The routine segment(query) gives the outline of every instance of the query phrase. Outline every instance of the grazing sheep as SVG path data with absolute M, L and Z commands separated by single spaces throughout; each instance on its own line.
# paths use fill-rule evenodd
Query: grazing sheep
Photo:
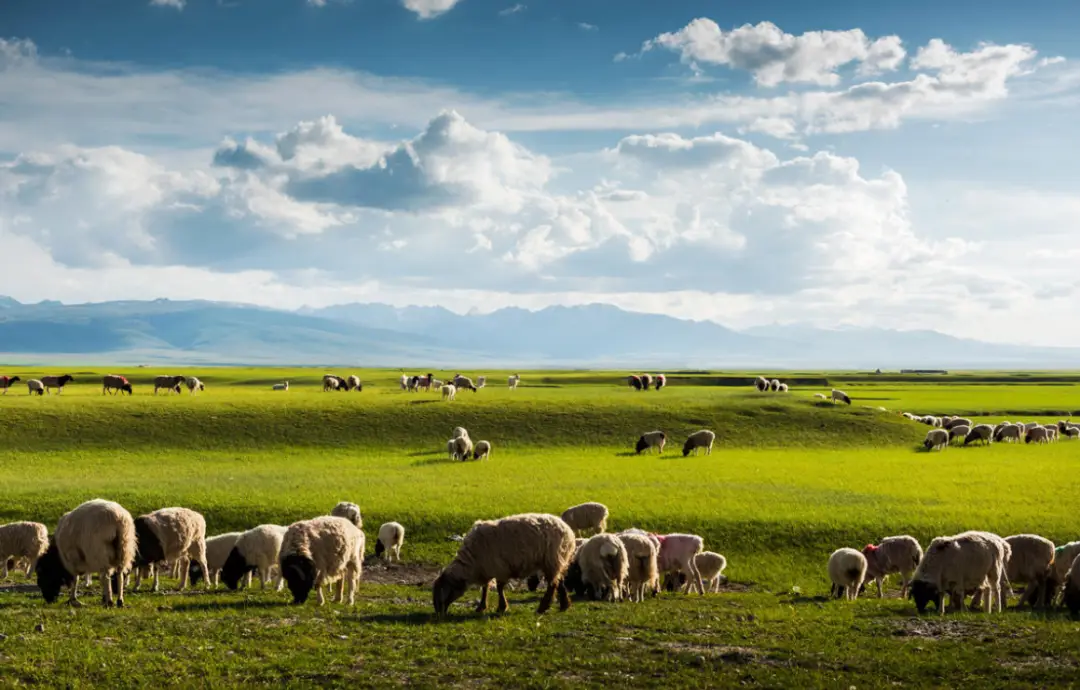
M 239 534 L 222 567 L 221 579 L 230 590 L 237 590 L 242 579 L 246 580 L 246 585 L 250 587 L 253 574 L 257 572 L 260 580 L 260 588 L 264 589 L 271 576 L 272 571 L 278 567 L 283 541 L 288 528 L 278 525 L 264 524 Z M 278 592 L 283 588 L 283 579 L 279 574 L 274 585 Z
M 196 377 L 190 376 L 185 378 L 185 384 L 187 388 L 192 395 L 205 390 L 205 384 L 199 379 Z
M 761 376 L 757 376 L 754 382 L 754 385 L 757 391 L 762 392 L 766 392 L 769 388 L 770 384 L 769 380 Z
M 12 384 L 13 384 L 22 380 L 19 376 L 14 376 L 10 377 L 5 375 L 6 376 L 0 376 L 0 389 L 3 389 L 3 394 L 6 395 L 8 391 Z
M 988 424 L 980 424 L 971 428 L 971 429 L 965 437 L 963 445 L 966 446 L 973 443 L 980 442 L 984 444 L 990 444 L 993 440 L 993 427 Z
M 695 555 L 695 564 L 701 577 L 703 584 L 707 585 L 706 589 L 715 593 L 719 592 L 720 581 L 727 564 L 726 559 L 723 555 L 710 551 L 706 551 Z
M 627 554 L 628 564 L 628 573 L 626 583 L 629 590 L 629 597 L 632 602 L 639 602 L 643 601 L 646 588 L 650 587 L 655 594 L 658 583 L 658 567 L 657 562 L 659 543 L 656 539 L 639 530 L 629 530 L 616 534 L 622 541 Z
M 1067 582 L 1069 569 L 1073 562 L 1080 554 L 1080 541 L 1074 541 L 1063 545 L 1056 547 L 1050 574 L 1047 580 L 1045 602 L 1048 606 L 1055 602 L 1063 584 Z
M 634 375 L 630 375 L 628 378 L 628 385 L 632 388 L 637 391 L 643 390 L 643 384 L 640 376 Z
M 447 441 L 446 447 L 448 458 L 452 461 L 457 459 L 457 439 L 451 439 Z
M 710 455 L 715 439 L 715 433 L 709 430 L 700 430 L 690 435 L 685 442 L 682 450 L 684 458 L 692 452 L 697 455 L 697 450 L 704 447 L 706 455 Z
M 476 387 L 479 389 L 486 387 L 486 376 L 478 376 L 476 383 Z
M 475 393 L 478 389 L 469 377 L 458 374 L 450 381 L 457 390 L 467 389 L 472 391 Z
M 30 396 L 36 393 L 40 396 L 45 393 L 45 387 L 42 381 L 37 379 L 32 379 L 27 381 L 28 393 Z
M 878 545 L 868 544 L 862 551 L 867 563 L 866 577 L 875 579 L 879 598 L 883 598 L 883 581 L 889 574 L 900 573 L 902 583 L 901 597 L 906 598 L 912 576 L 923 558 L 923 550 L 916 538 L 906 535 L 885 537 Z
M 965 593 L 971 589 L 979 589 L 979 598 L 985 590 L 987 601 L 986 613 L 990 613 L 996 607 L 1001 611 L 1005 578 L 1005 567 L 1011 547 L 1000 537 L 987 532 L 969 531 L 950 537 L 938 537 L 931 542 L 913 577 L 910 591 L 919 612 L 924 612 L 927 605 L 932 602 L 942 615 L 945 611 L 945 593 L 950 595 L 950 609 L 962 609 Z
M 454 401 L 456 394 L 456 387 L 452 384 L 446 384 L 441 386 L 440 390 L 443 401 Z
M 832 583 L 830 595 L 836 598 L 844 598 L 849 601 L 855 600 L 866 576 L 867 566 L 867 559 L 861 552 L 851 548 L 844 547 L 833 552 L 828 559 L 827 570 Z
M 996 428 L 994 439 L 997 442 L 1020 442 L 1022 435 L 1022 427 L 1016 424 L 1004 423 Z
M 361 381 L 358 376 L 354 375 L 349 375 L 346 380 L 346 389 L 349 391 L 353 391 L 362 392 L 362 385 Z
M 521 378 L 519 374 L 514 374 L 508 378 L 508 386 L 510 390 L 516 390 L 520 382 Z
M 347 519 L 333 516 L 324 516 L 294 523 L 288 527 L 284 535 L 280 551 L 279 562 L 280 571 L 292 594 L 294 604 L 303 604 L 314 587 L 317 595 L 317 601 L 320 606 L 326 603 L 321 586 L 338 582 L 338 589 L 333 600 L 339 603 L 345 603 L 345 590 L 348 583 L 348 605 L 355 604 L 355 592 L 362 573 L 362 563 L 365 546 L 365 534 Z
M 963 425 L 959 425 L 951 428 L 947 431 L 950 443 L 957 438 L 965 439 L 970 431 L 970 427 Z
M 582 571 L 582 579 L 585 586 L 593 589 L 599 598 L 615 601 L 621 600 L 623 585 L 628 577 L 629 566 L 627 553 L 624 544 L 618 536 L 609 534 L 597 534 L 586 541 L 578 553 L 577 559 Z
M 335 507 L 331 510 L 330 515 L 336 517 L 341 517 L 347 519 L 358 528 L 362 529 L 363 525 L 361 512 L 359 506 L 353 502 L 342 501 L 335 505 Z
M 1018 603 L 1018 608 L 1030 603 L 1034 607 L 1045 599 L 1047 583 L 1052 574 L 1051 570 L 1055 555 L 1055 546 L 1052 542 L 1040 536 L 1031 534 L 1012 535 L 1004 539 L 1011 549 L 1006 565 L 1006 578 L 1011 583 L 1023 582 L 1026 586 Z
M 118 391 L 122 393 L 125 392 L 131 396 L 133 393 L 133 387 L 125 376 L 111 374 L 103 376 L 103 395 L 108 392 L 114 394 Z
M 577 533 L 584 533 L 589 532 L 602 533 L 606 531 L 609 514 L 608 508 L 604 504 L 596 502 L 587 502 L 567 508 L 562 514 L 561 519 L 573 530 Z
M 62 516 L 47 550 L 39 559 L 35 568 L 39 588 L 47 604 L 55 602 L 63 585 L 70 587 L 69 603 L 78 607 L 77 592 L 80 577 L 97 572 L 102 584 L 104 605 L 113 606 L 113 587 L 115 579 L 115 605 L 123 607 L 124 586 L 122 574 L 131 568 L 136 549 L 136 536 L 132 516 L 121 506 L 113 502 L 96 499 L 84 503 Z
M 779 380 L 773 378 L 769 383 L 769 390 L 772 392 L 779 392 L 781 384 Z
M 473 451 L 473 457 L 475 460 L 488 459 L 490 458 L 492 447 L 490 441 L 482 440 L 477 442 Z
M 829 397 L 822 393 L 816 393 L 812 396 L 816 399 L 827 400 L 828 398 Z
M 926 450 L 941 449 L 945 448 L 948 444 L 950 439 L 948 432 L 943 429 L 932 429 L 927 434 L 923 444 Z
M 918 419 L 919 421 L 929 426 L 938 428 L 942 427 L 943 423 L 942 419 L 938 417 L 931 415 L 926 415 Z
M 642 386 L 642 390 L 647 391 L 652 387 L 653 377 L 649 374 L 641 374 L 640 378 Z
M 341 391 L 345 389 L 345 380 L 335 375 L 328 375 L 323 376 L 322 380 L 323 382 L 323 392 L 337 391 Z
M 469 436 L 467 429 L 463 427 L 455 427 L 452 433 L 452 437 L 454 439 L 463 437 L 468 438 Z
M 1073 561 L 1066 575 L 1064 592 L 1063 597 L 1063 603 L 1068 609 L 1072 617 L 1075 618 L 1080 614 L 1080 557 L 1076 557 Z
M 661 431 L 652 431 L 644 434 L 638 439 L 635 448 L 637 454 L 649 449 L 656 448 L 661 455 L 666 442 L 666 435 Z
M 915 415 L 909 412 L 902 412 L 902 416 L 909 420 L 914 421 L 918 421 L 918 416 Z M 816 394 L 816 395 L 821 395 L 821 397 L 825 397 L 824 395 Z
M 666 376 L 663 374 L 657 374 L 654 379 L 655 390 L 658 391 L 666 386 Z
M 452 460 L 456 460 L 463 461 L 467 460 L 473 451 L 473 445 L 471 439 L 467 436 L 451 439 L 448 443 L 447 448 Z
M 973 426 L 972 420 L 958 417 L 951 417 L 948 421 L 943 423 L 943 427 L 946 429 L 951 429 L 956 426 L 964 425 L 969 427 Z
M 1058 429 L 1056 425 L 1044 425 L 1043 429 L 1045 429 L 1047 433 L 1048 441 L 1053 442 L 1058 441 Z
M 187 508 L 173 507 L 162 509 L 140 516 L 133 521 L 137 540 L 137 547 L 133 565 L 136 575 L 134 589 L 138 590 L 145 572 L 151 572 L 153 577 L 152 591 L 156 592 L 159 588 L 159 564 L 163 561 L 178 563 L 180 570 L 179 591 L 187 587 L 191 562 L 197 563 L 202 574 L 208 573 L 205 537 L 206 525 L 202 514 Z
M 220 581 L 221 572 L 232 550 L 241 534 L 240 532 L 232 532 L 206 538 L 206 560 L 208 571 L 206 577 L 209 588 L 216 588 Z M 202 578 L 203 574 L 198 564 L 193 560 L 189 567 L 189 578 L 193 586 L 197 585 Z
M 1049 443 L 1049 435 L 1045 427 L 1037 426 L 1027 431 L 1025 438 L 1025 443 Z
M 289 381 L 285 381 L 282 383 L 273 385 L 272 390 L 277 391 L 289 391 Z
M 64 387 L 67 383 L 74 381 L 74 377 L 69 374 L 65 374 L 61 376 L 45 376 L 41 377 L 40 382 L 44 387 L 47 392 L 51 394 L 51 389 L 54 388 L 58 389 L 58 394 L 61 394 Z
M 696 566 L 696 556 L 703 551 L 704 543 L 700 536 L 687 534 L 670 534 L 666 535 L 651 535 L 659 541 L 658 558 L 658 572 L 677 575 L 681 573 L 687 577 L 690 583 L 689 591 L 698 591 L 701 595 L 705 594 L 701 575 Z
M 163 375 L 155 377 L 154 382 L 154 394 L 157 395 L 159 389 L 164 389 L 168 392 L 173 392 L 180 393 L 181 387 L 187 377 L 178 375 L 174 376 L 167 376 Z
M 835 389 L 831 389 L 831 400 L 834 404 L 838 401 L 843 402 L 848 405 L 851 405 L 851 399 L 845 392 Z
M 1063 437 L 1071 439 L 1075 439 L 1080 438 L 1080 428 L 1073 426 L 1069 426 L 1059 430 Z
M 28 578 L 34 569 L 38 560 L 47 550 L 49 546 L 48 531 L 44 524 L 33 522 L 15 522 L 0 526 L 0 568 L 2 568 L 2 578 L 7 579 L 9 572 L 8 563 L 10 559 L 25 560 L 26 564 L 24 573 Z
M 570 602 L 563 579 L 576 549 L 574 533 L 564 521 L 552 515 L 542 514 L 523 514 L 492 521 L 477 521 L 464 538 L 455 559 L 441 571 L 433 586 L 433 604 L 437 615 L 445 615 L 452 603 L 461 597 L 470 585 L 481 585 L 482 595 L 477 611 L 485 611 L 487 606 L 488 582 L 496 581 L 500 613 L 509 609 L 505 596 L 505 586 L 510 579 L 527 577 L 539 572 L 547 582 L 547 589 L 536 612 L 543 613 L 549 609 L 557 591 L 561 611 L 569 608 Z
M 396 560 L 400 563 L 400 549 L 404 542 L 405 530 L 403 526 L 396 522 L 389 522 L 380 526 L 377 539 L 375 546 L 375 556 L 382 557 L 389 562 Z
M 400 386 L 401 390 L 407 391 L 409 389 L 409 385 L 410 377 L 406 374 L 402 374 L 400 378 Z
M 785 393 L 789 392 L 789 387 L 787 383 L 781 383 L 778 388 L 778 392 Z

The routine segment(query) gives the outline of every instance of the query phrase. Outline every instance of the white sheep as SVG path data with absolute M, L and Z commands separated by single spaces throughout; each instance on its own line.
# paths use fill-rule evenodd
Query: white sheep
M 1023 435 L 1022 427 L 1015 424 L 1005 423 L 998 426 L 994 436 L 994 440 L 1000 442 L 1019 442 Z
M 993 427 L 988 424 L 979 424 L 971 428 L 971 429 L 965 437 L 963 446 L 978 442 L 985 444 L 990 444 L 993 440 Z
M 757 391 L 762 392 L 766 392 L 769 388 L 770 384 L 769 380 L 761 376 L 757 376 L 754 382 L 754 385 Z
M 692 451 L 696 457 L 698 449 L 705 448 L 705 455 L 710 455 L 716 436 L 714 432 L 709 430 L 700 430 L 689 435 L 683 446 L 683 456 L 687 457 Z
M 1058 440 L 1058 429 L 1056 425 L 1044 425 L 1044 429 L 1046 430 L 1048 441 L 1053 442 Z
M 405 530 L 403 526 L 396 522 L 388 522 L 380 526 L 377 539 L 375 546 L 375 556 L 382 557 L 389 562 L 396 560 L 400 563 L 400 549 L 403 544 L 405 535 Z
M 273 391 L 289 391 L 289 381 L 285 381 L 282 383 L 273 385 L 272 388 Z
M 626 550 L 622 541 L 618 536 L 609 534 L 598 534 L 585 541 L 578 553 L 577 559 L 582 571 L 582 581 L 586 587 L 591 587 L 598 597 L 615 601 L 621 600 L 623 585 L 628 577 L 629 564 Z
M 1045 600 L 1048 605 L 1054 603 L 1062 586 L 1066 582 L 1069 569 L 1076 557 L 1080 555 L 1080 541 L 1073 541 L 1056 547 L 1050 575 L 1047 581 L 1046 596 Z
M 208 573 L 205 537 L 206 527 L 205 520 L 201 514 L 188 508 L 174 507 L 162 509 L 140 516 L 133 521 L 137 539 L 137 547 L 134 562 L 135 579 L 134 590 L 139 589 L 144 573 L 153 573 L 152 591 L 159 591 L 159 564 L 165 561 L 179 564 L 180 572 L 179 591 L 187 586 L 191 562 L 196 563 L 203 574 Z
M 656 448 L 658 453 L 662 454 L 666 441 L 666 434 L 661 431 L 652 431 L 646 433 L 639 437 L 635 447 L 636 453 L 639 454 L 644 451 Z
M 779 380 L 773 378 L 769 383 L 769 387 L 770 391 L 775 392 L 779 392 L 781 384 Z
M 185 378 L 185 384 L 188 389 L 190 394 L 195 394 L 198 392 L 206 390 L 203 382 L 196 377 L 190 376 Z
M 778 390 L 778 392 L 785 393 L 789 392 L 789 385 L 786 383 L 780 383 Z
M 830 594 L 836 598 L 844 598 L 850 601 L 855 600 L 866 576 L 867 566 L 867 559 L 861 552 L 851 548 L 845 547 L 832 552 L 828 560 L 827 569 L 832 584 Z
M 831 400 L 833 403 L 842 402 L 851 405 L 851 398 L 845 392 L 835 389 L 831 389 Z
M 867 561 L 866 577 L 875 579 L 879 598 L 883 597 L 883 580 L 890 574 L 900 574 L 902 583 L 901 597 L 906 598 L 912 576 L 923 558 L 923 549 L 915 538 L 908 535 L 885 537 L 877 545 L 869 544 L 861 551 Z
M 361 511 L 358 505 L 352 502 L 342 501 L 335 505 L 330 514 L 331 516 L 340 517 L 347 519 L 358 528 L 362 529 L 363 525 Z
M 456 439 L 462 437 L 468 438 L 469 434 L 467 430 L 463 427 L 455 427 L 452 433 L 452 438 Z
M 473 458 L 477 460 L 490 459 L 492 448 L 491 442 L 484 440 L 476 442 L 473 452 Z
M 950 537 L 936 537 L 928 547 L 911 583 L 911 594 L 921 614 L 931 601 L 942 615 L 945 611 L 945 594 L 950 595 L 950 609 L 962 608 L 965 592 L 977 588 L 979 599 L 985 593 L 987 600 L 986 612 L 1001 610 L 1006 580 L 1005 569 L 1011 547 L 1000 537 L 987 532 L 969 531 Z
M 696 556 L 704 550 L 704 541 L 700 536 L 687 534 L 669 534 L 667 535 L 652 535 L 659 541 L 658 560 L 658 569 L 660 573 L 677 575 L 681 573 L 687 577 L 690 591 L 698 591 L 701 595 L 705 593 L 701 575 L 696 566 Z
M 471 439 L 467 436 L 450 439 L 447 444 L 447 449 L 451 460 L 463 461 L 467 460 L 473 451 L 473 445 Z
M 1026 585 L 1019 602 L 1018 607 L 1029 603 L 1034 607 L 1043 598 L 1048 579 L 1052 577 L 1051 567 L 1055 557 L 1055 545 L 1049 540 L 1035 534 L 1021 534 L 1004 538 L 1012 550 L 1006 564 L 1006 576 L 1011 585 L 1022 581 Z
M 35 379 L 27 380 L 28 394 L 30 395 L 37 394 L 40 396 L 45 394 L 45 386 L 41 380 Z
M 827 400 L 828 398 L 829 397 L 822 393 L 816 393 L 812 396 L 816 399 Z
M 131 568 L 136 549 L 136 538 L 134 522 L 129 512 L 117 503 L 96 499 L 82 504 L 60 518 L 53 538 L 45 554 L 39 558 L 36 568 L 38 586 L 47 604 L 55 602 L 63 585 L 70 587 L 69 603 L 78 607 L 77 592 L 80 577 L 92 573 L 99 573 L 103 591 L 103 602 L 107 607 L 114 604 L 113 582 L 115 578 L 115 604 L 123 607 L 124 584 L 122 574 Z
M 362 392 L 362 385 L 361 381 L 358 376 L 354 375 L 349 375 L 346 379 L 346 385 L 348 391 L 353 391 Z
M 659 546 L 659 541 L 641 530 L 627 530 L 617 534 L 622 541 L 627 554 L 628 564 L 628 573 L 626 583 L 629 593 L 629 597 L 632 602 L 639 602 L 643 601 L 646 588 L 651 588 L 654 593 L 658 590 L 658 568 L 657 561 Z
M 695 564 L 703 582 L 706 586 L 706 590 L 719 593 L 720 581 L 727 564 L 726 559 L 723 555 L 710 551 L 705 551 L 695 556 Z
M 8 563 L 9 559 L 24 560 L 26 564 L 24 574 L 29 578 L 39 559 L 49 548 L 48 529 L 44 524 L 33 522 L 15 522 L 0 526 L 0 568 L 2 568 L 2 578 L 7 579 L 9 572 Z
M 1027 430 L 1025 437 L 1025 443 L 1049 443 L 1049 435 L 1045 427 L 1037 426 Z
M 410 377 L 406 374 L 402 374 L 400 378 L 400 386 L 401 390 L 405 391 L 409 391 L 409 387 Z
M 570 601 L 563 579 L 575 552 L 576 544 L 573 530 L 561 518 L 545 514 L 522 514 L 491 521 L 477 521 L 465 536 L 454 560 L 441 571 L 433 586 L 433 604 L 437 615 L 445 615 L 452 603 L 461 597 L 470 585 L 481 585 L 482 591 L 478 611 L 486 610 L 489 581 L 495 581 L 499 598 L 499 612 L 507 611 L 508 606 L 504 589 L 509 580 L 529 577 L 539 572 L 547 582 L 547 589 L 536 612 L 543 613 L 549 609 L 557 591 L 561 611 L 570 607 Z
M 362 574 L 362 563 L 365 544 L 365 534 L 345 517 L 324 516 L 294 523 L 288 527 L 283 538 L 279 559 L 280 571 L 292 594 L 294 604 L 304 604 L 312 589 L 316 591 L 318 605 L 323 605 L 325 600 L 322 590 L 324 584 L 339 583 L 334 601 L 345 604 L 345 589 L 348 584 L 348 605 L 355 604 L 355 592 Z
M 932 429 L 927 434 L 923 445 L 927 450 L 942 449 L 948 445 L 950 439 L 949 432 L 943 429 Z
M 445 401 L 454 401 L 456 394 L 456 386 L 452 384 L 445 384 L 440 387 L 441 398 Z
M 236 590 L 243 578 L 246 586 L 250 586 L 253 574 L 258 573 L 261 589 L 265 589 L 267 583 L 278 568 L 282 547 L 287 527 L 264 523 L 239 535 L 222 568 L 221 579 L 229 589 Z M 283 579 L 279 573 L 274 584 L 275 590 L 280 591 L 283 586 Z M 339 518 L 347 520 L 353 524 L 348 518 Z
M 947 430 L 950 444 L 954 439 L 965 439 L 970 431 L 970 427 L 965 425 L 956 425 Z
M 508 386 L 510 390 L 516 390 L 520 382 L 521 378 L 519 374 L 514 374 L 508 378 Z
M 476 387 L 479 389 L 486 387 L 486 376 L 478 376 L 476 383 Z
M 219 584 L 221 571 L 241 534 L 240 532 L 232 532 L 206 538 L 206 560 L 208 571 L 206 575 L 210 588 L 216 588 Z M 196 562 L 192 562 L 189 567 L 189 577 L 193 586 L 198 584 L 203 575 Z
M 570 507 L 563 512 L 561 518 L 575 533 L 585 533 L 589 532 L 602 533 L 606 531 L 609 510 L 604 504 L 596 502 L 588 502 Z

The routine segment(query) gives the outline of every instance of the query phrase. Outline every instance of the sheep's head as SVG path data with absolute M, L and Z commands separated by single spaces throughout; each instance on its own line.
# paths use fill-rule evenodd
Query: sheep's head
M 240 581 L 247 573 L 255 570 L 254 566 L 250 566 L 235 546 L 231 551 L 222 568 L 221 575 L 221 579 L 230 590 L 237 590 Z
M 293 604 L 304 604 L 314 586 L 316 575 L 316 569 L 313 561 L 309 558 L 292 553 L 281 560 L 281 572 L 293 596 Z
M 49 547 L 45 554 L 38 560 L 35 568 L 38 586 L 46 603 L 52 604 L 58 599 L 61 589 L 65 586 L 73 586 L 74 578 L 65 568 L 60 557 L 55 541 L 51 539 Z
M 639 454 L 648 448 L 648 445 L 644 436 L 641 436 L 637 442 L 635 448 L 636 452 Z
M 449 573 L 444 570 L 436 579 L 433 586 L 433 603 L 436 614 L 441 616 L 447 613 L 451 604 L 463 596 L 467 588 L 467 583 L 464 578 Z
M 935 608 L 939 608 L 941 603 L 942 594 L 936 586 L 929 582 L 922 580 L 916 580 L 911 583 L 909 597 L 913 599 L 917 607 L 919 614 L 924 613 L 928 604 L 933 603 Z
M 197 561 L 193 560 L 189 564 L 189 579 L 192 586 L 198 585 L 202 580 L 206 578 L 206 574 L 200 564 Z
M 1080 586 L 1074 580 L 1070 579 L 1065 588 L 1063 596 L 1063 603 L 1068 609 L 1074 618 L 1080 613 Z
M 133 388 L 131 384 L 129 383 L 125 383 L 127 384 L 122 385 L 121 390 L 131 395 L 133 394 Z
M 385 547 L 381 539 L 377 539 L 375 544 L 374 551 L 376 557 L 381 557 L 385 551 Z

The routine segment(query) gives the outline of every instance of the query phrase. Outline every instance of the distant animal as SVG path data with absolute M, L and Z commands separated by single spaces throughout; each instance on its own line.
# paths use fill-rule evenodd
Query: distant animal
M 508 378 L 508 385 L 510 390 L 516 390 L 519 384 L 521 379 L 520 375 L 516 373 Z
M 475 393 L 479 389 L 474 384 L 470 378 L 457 373 L 454 377 L 451 382 L 457 390 L 466 389 L 473 391 Z
M 354 375 L 351 375 L 346 378 L 347 390 L 351 391 L 355 390 L 358 392 L 362 392 L 362 384 L 358 376 Z
M 473 458 L 476 460 L 486 459 L 490 458 L 492 445 L 491 447 L 491 442 L 484 440 L 476 442 L 473 453 Z
M 323 391 L 347 391 L 347 383 L 344 378 L 334 375 L 323 375 Z
M 452 384 L 446 384 L 441 387 L 440 391 L 443 401 L 454 401 L 456 394 L 456 387 Z
M 478 376 L 476 384 L 477 389 L 486 387 L 486 376 Z
M 666 441 L 666 436 L 664 432 L 660 431 L 652 431 L 644 434 L 639 438 L 635 446 L 636 453 L 640 454 L 641 452 L 655 448 L 662 454 Z
M 640 377 L 636 375 L 630 375 L 628 378 L 628 385 L 635 390 L 640 391 L 643 389 L 643 383 Z
M 822 393 L 815 393 L 813 397 L 817 399 L 827 400 L 828 398 L 829 397 Z
M 782 383 L 779 385 L 778 392 L 786 393 L 789 392 L 789 385 L 786 383 Z
M 688 456 L 692 451 L 696 456 L 698 449 L 704 448 L 706 455 L 711 454 L 712 447 L 715 440 L 715 433 L 709 430 L 700 430 L 690 435 L 684 444 L 683 449 L 683 457 Z
M 851 399 L 845 392 L 835 389 L 831 389 L 831 401 L 834 403 L 838 401 L 842 402 L 848 405 L 851 405 Z
M 204 391 L 205 387 L 204 383 L 196 377 L 187 377 L 185 380 L 185 384 L 192 395 L 200 391 Z
M 657 374 L 654 379 L 655 390 L 659 391 L 666 386 L 666 376 L 663 374 Z
M 287 391 L 289 388 L 289 381 L 285 381 L 282 383 L 273 385 L 272 390 L 277 391 Z
M 123 376 L 110 374 L 103 377 L 103 395 L 107 392 L 114 394 L 118 391 L 128 393 L 129 395 L 133 394 L 133 388 L 129 381 Z
M 32 395 L 36 393 L 40 396 L 45 394 L 45 387 L 42 381 L 37 379 L 31 379 L 27 381 L 28 394 Z
M 779 380 L 774 379 L 769 382 L 769 389 L 773 392 L 779 392 L 781 384 Z
M 407 391 L 409 389 L 409 385 L 410 377 L 406 374 L 402 374 L 400 378 L 400 386 L 401 390 Z
M 186 377 L 178 375 L 174 376 L 157 376 L 154 380 L 154 393 L 156 396 L 159 389 L 180 393 L 180 387 L 184 382 Z
M 62 393 L 63 387 L 68 383 L 74 381 L 74 377 L 68 374 L 60 376 L 43 376 L 40 380 L 46 391 L 51 394 L 51 389 L 54 388 L 58 389 L 58 394 Z
M 0 386 L 3 390 L 3 394 L 6 395 L 11 385 L 21 380 L 20 376 L 15 376 L 11 377 L 7 376 L 0 376 Z
M 754 385 L 756 389 L 760 392 L 764 392 L 768 390 L 770 386 L 770 381 L 762 376 L 758 376 L 755 380 Z
M 641 374 L 640 377 L 642 385 L 642 389 L 646 391 L 650 389 L 652 384 L 653 378 L 650 374 Z

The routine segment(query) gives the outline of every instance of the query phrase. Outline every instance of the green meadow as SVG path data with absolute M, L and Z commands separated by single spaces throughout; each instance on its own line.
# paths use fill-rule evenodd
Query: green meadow
M 62 395 L 29 396 L 22 381 L 0 398 L 0 521 L 35 520 L 54 527 L 59 515 L 91 497 L 116 500 L 135 515 L 175 504 L 201 511 L 211 534 L 323 515 L 340 499 L 361 505 L 370 555 L 379 523 L 395 519 L 407 528 L 402 565 L 367 564 L 356 607 L 290 606 L 286 594 L 267 591 L 131 593 L 122 610 L 103 610 L 89 591 L 83 609 L 44 604 L 30 581 L 15 573 L 0 585 L 0 685 L 227 686 L 269 685 L 555 687 L 614 685 L 622 687 L 820 687 L 1073 685 L 1080 656 L 1080 625 L 1059 612 L 919 616 L 891 582 L 887 599 L 865 596 L 853 604 L 829 600 L 825 563 L 834 548 L 863 545 L 891 534 L 913 534 L 925 545 L 935 536 L 976 528 L 1007 534 L 1033 531 L 1059 543 L 1080 539 L 1080 505 L 1073 482 L 1080 444 L 959 446 L 928 454 L 920 446 L 928 427 L 904 419 L 899 412 L 967 415 L 980 420 L 1057 421 L 1080 411 L 1080 375 L 1052 372 L 951 374 L 946 377 L 789 373 L 790 394 L 759 394 L 749 386 L 753 375 L 741 372 L 672 372 L 664 391 L 634 392 L 619 372 L 523 371 L 521 388 L 509 392 L 505 372 L 486 372 L 488 387 L 443 403 L 437 393 L 401 392 L 396 370 L 358 370 L 363 392 L 322 393 L 320 369 L 192 369 L 208 386 L 200 395 L 151 395 L 155 369 L 120 370 L 134 383 L 135 396 L 101 395 L 101 370 L 0 370 L 25 379 L 49 372 L 75 375 Z M 472 613 L 473 589 L 445 621 L 432 620 L 430 582 L 474 520 L 530 511 L 558 512 L 589 499 L 605 503 L 611 511 L 610 528 L 695 533 L 729 561 L 722 593 L 698 597 L 666 593 L 640 604 L 576 603 L 567 613 L 534 614 L 538 597 L 518 587 L 506 615 Z M 444 445 L 457 425 L 495 446 L 488 462 L 451 462 Z M 718 433 L 712 455 L 681 456 L 685 435 L 704 427 Z M 638 435 L 655 428 L 669 435 L 663 455 L 633 453 Z M 834 386 L 852 395 L 851 408 L 814 399 Z M 270 391 L 282 379 L 291 382 L 288 392 Z

